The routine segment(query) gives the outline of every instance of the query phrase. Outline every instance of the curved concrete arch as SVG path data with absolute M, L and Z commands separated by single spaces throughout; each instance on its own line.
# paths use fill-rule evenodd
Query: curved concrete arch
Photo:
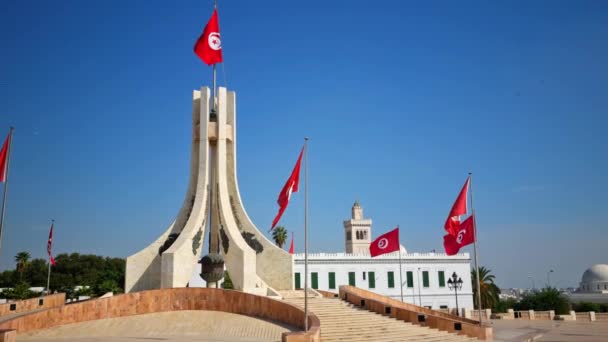
M 194 203 L 195 192 L 198 179 L 199 156 L 201 95 L 201 91 L 193 91 L 192 109 L 192 124 L 193 126 L 190 165 L 190 173 L 188 185 L 185 197 L 182 205 L 174 222 L 151 244 L 134 254 L 128 257 L 126 261 L 125 292 L 130 292 L 156 288 L 161 288 L 161 274 L 162 274 L 160 249 L 166 242 L 170 234 L 176 234 L 180 233 L 186 224 L 192 210 Z M 207 88 L 207 104 L 209 97 Z
M 209 158 L 209 139 L 208 135 L 210 92 L 208 87 L 202 87 L 199 94 L 199 106 L 198 125 L 194 125 L 194 132 L 193 151 L 197 149 L 197 167 L 193 173 L 197 174 L 193 204 L 186 221 L 177 238 L 170 248 L 163 252 L 161 259 L 161 288 L 185 287 L 188 283 L 196 266 L 203 243 L 206 227 L 206 217 L 208 212 L 209 176 L 208 162 Z
M 210 91 L 206 86 L 193 93 L 193 135 L 189 186 L 184 203 L 174 223 L 151 245 L 127 258 L 127 271 L 125 285 L 126 292 L 158 288 L 186 287 L 194 272 L 203 243 L 207 224 L 210 231 L 209 251 L 220 252 L 224 255 L 225 265 L 236 289 L 261 294 L 274 293 L 267 290 L 269 286 L 278 290 L 288 290 L 293 288 L 292 280 L 293 261 L 291 255 L 277 247 L 258 230 L 245 211 L 238 188 L 236 172 L 236 113 L 235 94 L 222 87 L 218 88 L 216 120 L 210 118 Z M 164 251 L 158 255 L 162 245 Z
M 241 197 L 238 185 L 236 152 L 236 94 L 231 91 L 226 93 L 226 113 L 227 123 L 233 127 L 233 140 L 227 142 L 227 172 L 226 176 L 228 185 L 229 199 L 236 221 L 239 230 L 253 234 L 257 240 L 262 244 L 263 251 L 256 255 L 256 271 L 258 276 L 269 286 L 277 290 L 289 290 L 293 289 L 292 275 L 293 273 L 293 258 L 289 253 L 277 246 L 271 241 L 257 228 L 248 215 L 244 207 Z

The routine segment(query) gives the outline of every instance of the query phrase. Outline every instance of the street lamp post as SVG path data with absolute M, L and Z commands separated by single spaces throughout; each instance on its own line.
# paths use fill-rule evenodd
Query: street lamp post
M 549 288 L 551 287 L 550 278 L 551 273 L 552 273 L 555 271 L 551 269 L 551 271 L 550 269 L 548 273 L 547 271 L 547 287 Z
M 528 276 L 529 280 L 530 279 L 532 283 L 532 290 L 534 293 L 535 289 L 535 282 L 533 277 L 532 276 Z
M 455 272 L 453 272 L 452 277 L 448 279 L 448 286 L 450 290 L 454 290 L 455 292 L 456 306 L 456 310 L 457 316 L 459 316 L 458 299 L 457 295 L 457 291 L 461 289 L 463 284 L 463 282 L 461 278 L 459 278 Z

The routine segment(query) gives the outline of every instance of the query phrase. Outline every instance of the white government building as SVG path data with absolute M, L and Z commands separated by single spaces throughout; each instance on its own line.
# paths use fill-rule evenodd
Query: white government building
M 363 209 L 357 201 L 353 204 L 351 219 L 344 221 L 345 239 L 345 253 L 308 253 L 309 287 L 337 293 L 340 285 L 351 285 L 397 299 L 401 299 L 399 280 L 399 251 L 373 258 L 368 254 L 372 234 L 371 230 L 372 220 L 363 216 Z M 470 255 L 466 253 L 449 256 L 443 253 L 409 253 L 401 244 L 402 283 L 404 301 L 434 309 L 448 309 L 456 308 L 455 292 L 448 287 L 448 279 L 455 272 L 463 281 L 462 287 L 458 292 L 458 308 L 473 309 L 473 298 L 471 278 Z M 294 254 L 294 288 L 304 288 L 304 253 Z

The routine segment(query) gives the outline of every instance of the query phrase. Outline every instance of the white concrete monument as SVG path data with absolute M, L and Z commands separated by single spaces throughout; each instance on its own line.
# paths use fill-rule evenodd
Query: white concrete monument
M 211 97 L 209 88 L 204 87 L 199 91 L 193 91 L 193 128 L 191 154 L 190 179 L 184 202 L 173 224 L 152 244 L 127 258 L 125 286 L 126 292 L 163 288 L 186 287 L 196 267 L 205 236 L 209 235 L 210 251 L 222 255 L 235 289 L 266 295 L 269 290 L 292 290 L 293 261 L 290 254 L 276 246 L 259 231 L 249 218 L 243 206 L 238 188 L 236 169 L 236 114 L 235 93 L 220 86 L 217 96 L 217 115 L 210 110 Z

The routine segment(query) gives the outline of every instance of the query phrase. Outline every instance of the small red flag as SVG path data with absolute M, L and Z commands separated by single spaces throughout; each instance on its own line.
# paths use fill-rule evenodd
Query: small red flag
M 292 237 L 290 246 L 289 251 L 290 254 L 294 254 L 294 236 L 292 231 Z
M 298 192 L 301 161 L 304 149 L 303 147 L 298 158 L 295 166 L 290 176 L 281 191 L 278 198 L 277 202 L 280 208 L 278 213 L 274 219 L 271 226 L 271 230 L 276 226 L 287 206 L 289 202 L 291 194 L 294 192 Z
M 208 65 L 219 63 L 223 61 L 218 17 L 217 13 L 217 9 L 215 9 L 202 34 L 197 41 L 194 47 L 195 54 L 204 62 Z
M 474 216 L 472 215 L 458 225 L 457 231 L 456 235 L 446 234 L 444 237 L 444 247 L 447 255 L 453 255 L 458 253 L 461 248 L 474 242 L 475 241 Z
M 375 239 L 370 245 L 369 250 L 372 257 L 400 250 L 399 237 L 399 228 L 395 228 L 395 229 L 384 234 Z
M 465 183 L 452 207 L 444 226 L 446 231 L 450 234 L 454 236 L 458 234 L 457 230 L 460 225 L 460 216 L 467 214 L 467 200 L 469 183 L 469 179 L 468 177 Z
M 11 134 L 9 133 L 0 151 L 0 182 L 5 182 L 6 180 L 7 171 L 8 155 L 8 150 L 10 143 Z
M 56 263 L 52 255 L 52 248 L 53 232 L 53 228 L 54 224 L 52 224 L 50 229 L 49 236 L 47 244 L 47 251 L 49 256 L 50 262 L 53 266 L 56 266 Z

